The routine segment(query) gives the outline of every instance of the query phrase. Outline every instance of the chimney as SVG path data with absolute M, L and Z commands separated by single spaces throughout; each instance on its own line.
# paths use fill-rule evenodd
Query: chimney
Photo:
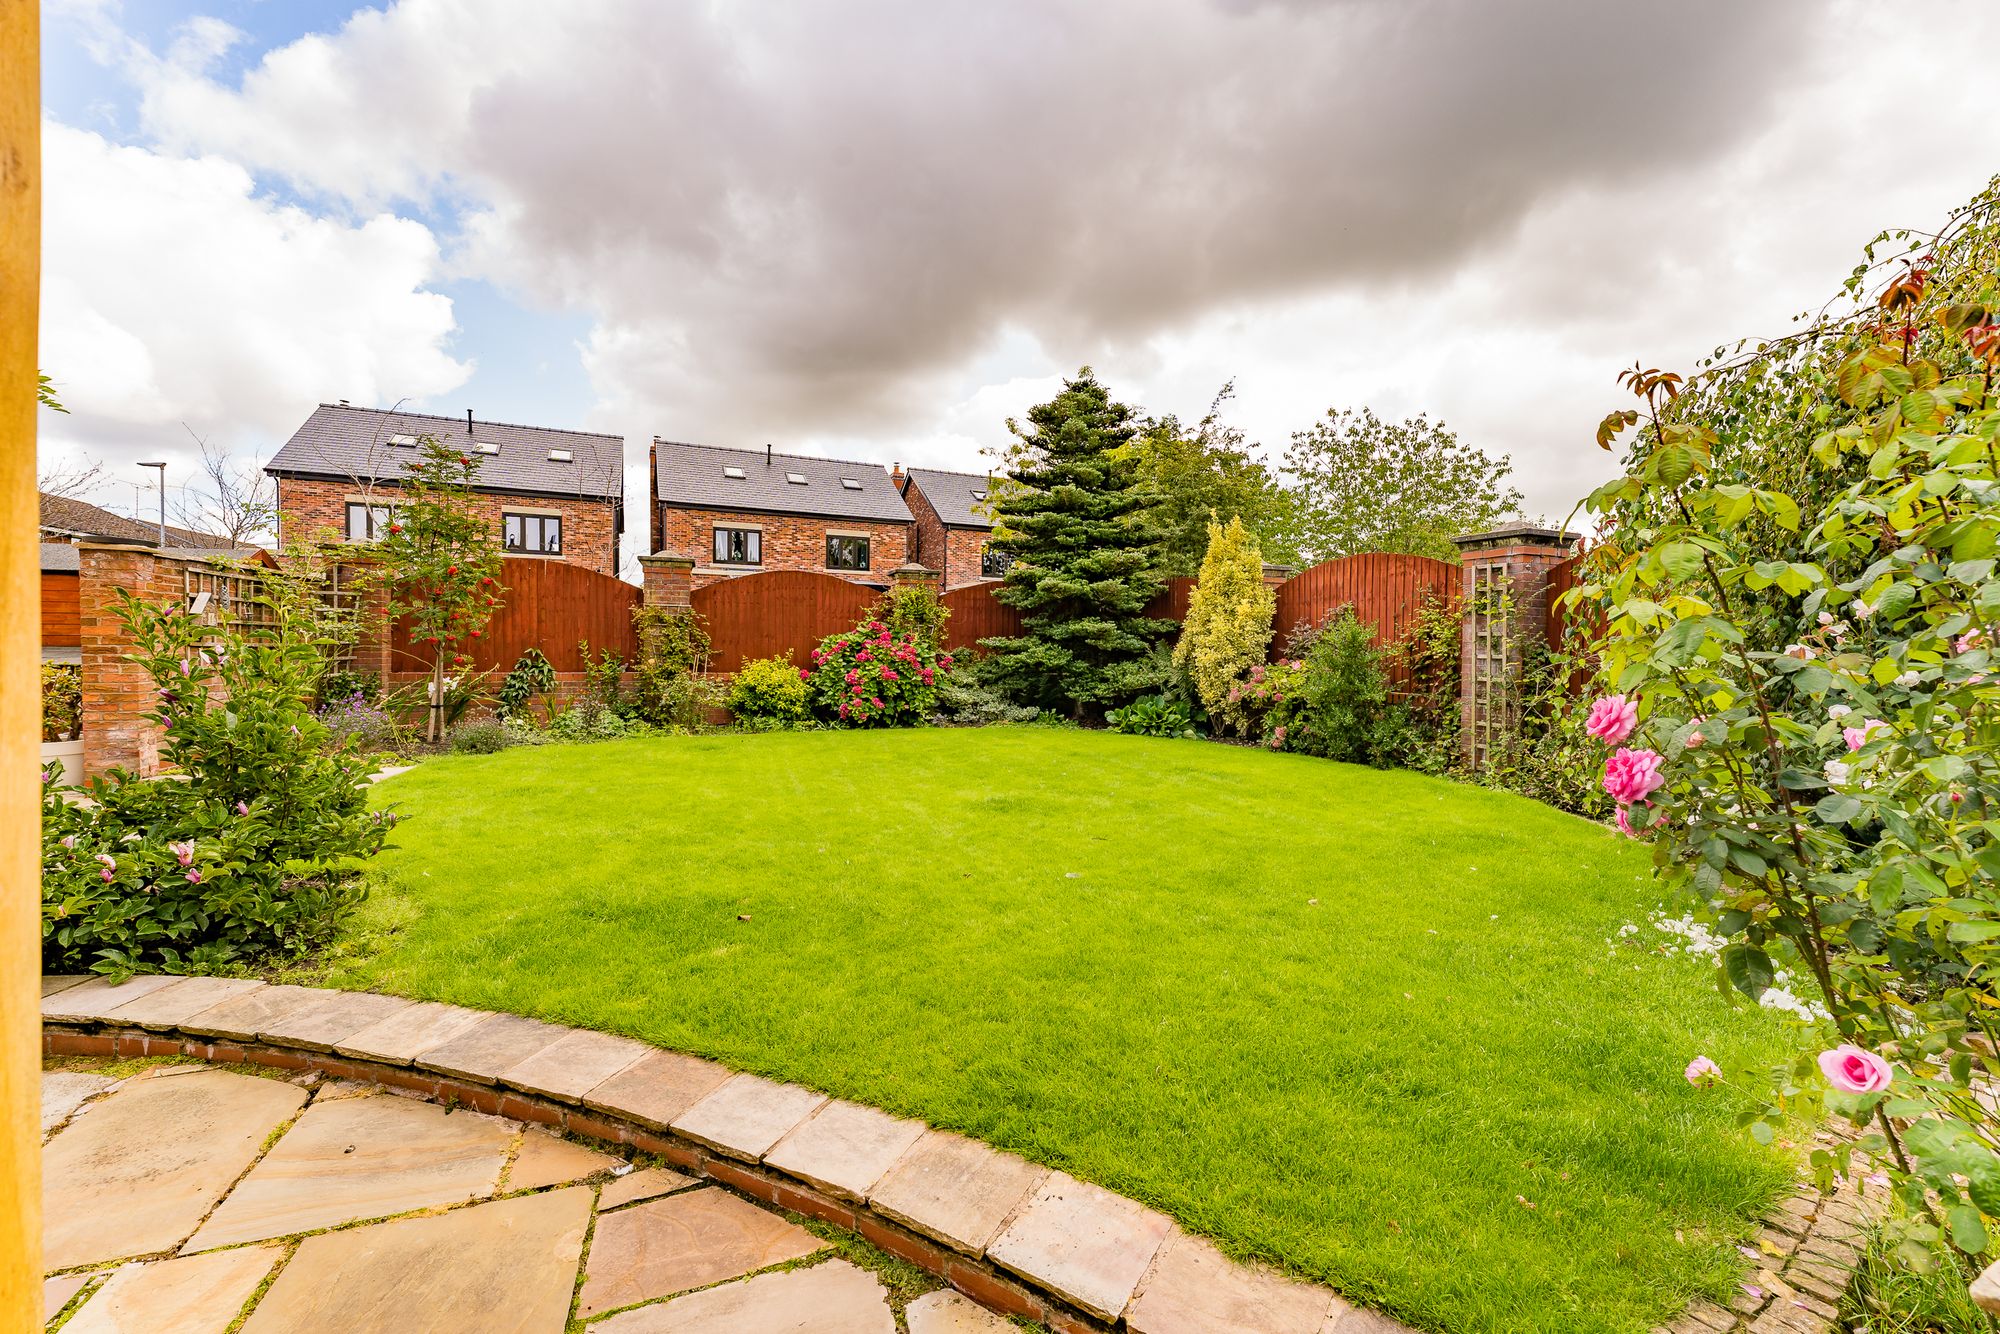
M 466 419 L 468 436 L 474 435 L 473 416 L 473 410 L 469 408 L 466 411 Z
M 769 469 L 773 464 L 773 446 L 767 441 L 766 450 L 766 464 Z
M 891 476 L 892 483 L 900 493 L 904 490 L 906 483 L 906 476 L 899 461 L 893 465 Z

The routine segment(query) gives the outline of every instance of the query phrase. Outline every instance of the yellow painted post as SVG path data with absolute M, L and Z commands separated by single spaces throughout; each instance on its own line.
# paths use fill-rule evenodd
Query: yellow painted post
M 39 605 L 38 504 L 34 484 L 41 199 L 38 0 L 0 0 L 0 1331 L 23 1334 L 42 1326 L 39 1119 L 40 1020 L 39 873 Z

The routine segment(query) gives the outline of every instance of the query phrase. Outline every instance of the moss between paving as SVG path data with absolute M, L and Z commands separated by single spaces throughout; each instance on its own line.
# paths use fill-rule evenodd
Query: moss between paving
M 1617 937 L 1658 903 L 1644 851 L 1599 827 L 1504 793 L 1246 749 L 1040 728 L 669 738 L 436 759 L 375 789 L 410 813 L 331 980 L 627 1034 L 959 1130 L 1157 1206 L 1237 1255 L 1264 1258 L 1428 1329 L 1647 1330 L 1697 1292 L 1726 1295 L 1742 1263 L 1731 1244 L 1790 1178 L 1791 1162 L 1734 1131 L 1729 1093 L 1690 1089 L 1679 1071 L 1698 1052 L 1737 1072 L 1780 1060 L 1794 1039 L 1770 1014 L 1728 1006 L 1705 968 Z

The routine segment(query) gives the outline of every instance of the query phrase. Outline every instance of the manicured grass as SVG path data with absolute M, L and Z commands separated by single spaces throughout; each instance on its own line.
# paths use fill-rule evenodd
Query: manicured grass
M 1153 1204 L 1240 1255 L 1263 1257 L 1434 1331 L 1647 1330 L 1700 1290 L 1726 1296 L 1742 1263 L 1731 1244 L 1791 1175 L 1789 1161 L 1732 1129 L 1730 1092 L 1690 1089 L 1680 1069 L 1697 1052 L 1736 1072 L 1778 1059 L 1790 1035 L 1766 1014 L 1727 1007 L 1704 966 L 1605 941 L 1657 903 L 1643 850 L 1595 826 L 1507 794 L 1260 751 L 1065 730 L 1001 729 L 665 738 L 436 759 L 376 790 L 408 811 L 339 981 L 621 1032 L 955 1128 Z

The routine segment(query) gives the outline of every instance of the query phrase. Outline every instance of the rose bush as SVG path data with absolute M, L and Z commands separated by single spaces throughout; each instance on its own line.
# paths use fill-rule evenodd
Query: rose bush
M 1868 1128 L 1856 1144 L 1812 1155 L 1822 1178 L 1852 1170 L 1855 1150 L 1888 1167 L 1902 1206 L 1891 1235 L 1912 1263 L 1924 1263 L 1942 1239 L 1969 1257 L 1989 1251 L 2000 1204 L 2000 1123 L 1975 1093 L 2000 1072 L 1994 968 L 2000 964 L 2000 687 L 1990 643 L 2000 620 L 2000 399 L 1994 390 L 2000 352 L 2000 203 L 1992 186 L 1938 234 L 1914 238 L 1900 255 L 1858 268 L 1847 286 L 1853 307 L 1788 338 L 1715 360 L 1694 379 L 1637 368 L 1621 377 L 1641 402 L 1605 419 L 1600 445 L 1637 426 L 1625 474 L 1592 495 L 1603 538 L 1577 596 L 1601 610 L 1600 664 L 1610 693 L 1592 711 L 1590 730 L 1607 748 L 1603 787 L 1619 804 L 1620 828 L 1650 843 L 1661 877 L 1697 900 L 1724 945 L 1718 955 L 1727 983 L 1754 999 L 1788 966 L 1814 977 L 1839 1046 L 1784 1070 L 1745 1123 L 1767 1143 L 1792 1115 L 1814 1116 L 1827 1104 Z

